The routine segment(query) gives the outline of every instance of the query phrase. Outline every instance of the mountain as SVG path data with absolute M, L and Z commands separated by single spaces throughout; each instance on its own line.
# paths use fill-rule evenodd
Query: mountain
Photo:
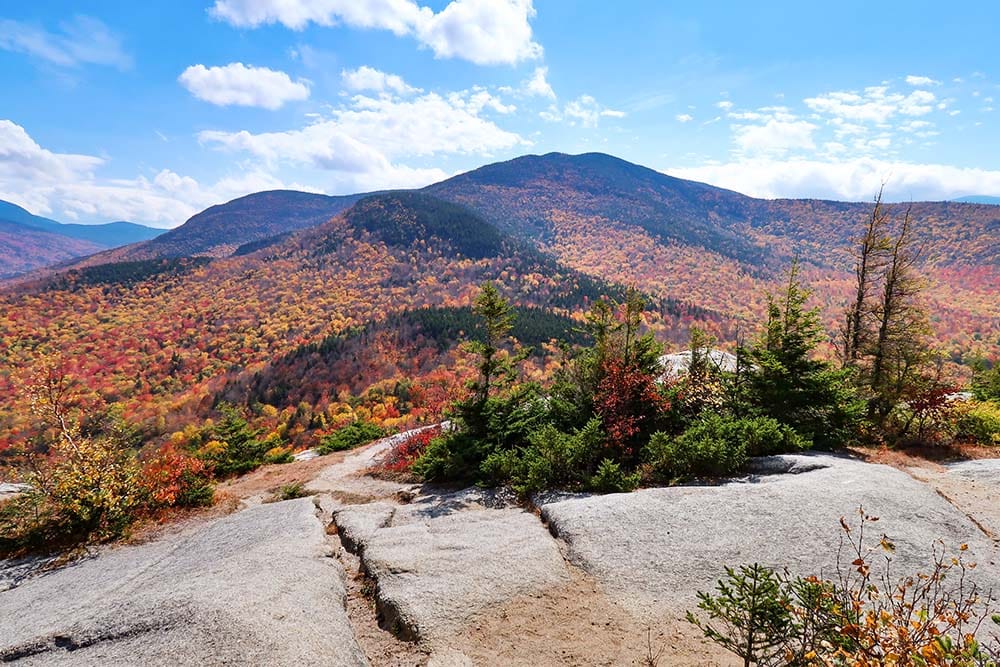
M 428 187 L 425 191 L 447 200 L 463 203 L 478 211 L 489 221 L 508 232 L 546 243 L 558 238 L 566 215 L 579 219 L 599 220 L 609 225 L 626 224 L 635 226 L 662 242 L 697 246 L 750 264 L 761 265 L 769 259 L 769 251 L 746 237 L 745 229 L 753 220 L 753 199 L 735 192 L 672 177 L 609 155 L 594 153 L 573 156 L 559 153 L 552 153 L 542 156 L 531 155 L 483 167 Z
M 223 204 L 213 206 L 193 216 L 183 224 L 143 243 L 98 255 L 85 261 L 90 265 L 108 261 L 132 261 L 163 257 L 176 257 L 202 255 L 219 257 L 233 254 L 245 245 L 268 240 L 276 236 L 321 224 L 353 205 L 366 195 L 330 196 L 303 192 L 278 190 L 251 194 Z
M 955 199 L 953 201 L 961 203 L 988 204 L 991 205 L 1000 205 L 1000 197 L 981 195 L 974 195 L 970 196 L 967 196 Z
M 605 154 L 550 154 L 525 156 L 480 168 L 427 187 L 421 192 L 469 208 L 499 231 L 547 253 L 582 274 L 615 283 L 632 284 L 656 298 L 694 304 L 750 321 L 764 312 L 767 292 L 777 289 L 781 272 L 797 256 L 802 260 L 805 277 L 816 287 L 814 302 L 821 306 L 832 334 L 839 325 L 839 311 L 850 295 L 853 241 L 872 204 L 804 199 L 757 199 L 706 184 L 679 179 Z M 989 355 L 1000 336 L 1000 305 L 995 297 L 1000 285 L 1000 210 L 996 206 L 950 202 L 917 202 L 890 206 L 899 217 L 908 209 L 923 241 L 923 262 L 930 284 L 928 295 L 939 339 L 953 358 L 972 350 Z M 190 255 L 241 256 L 284 243 L 299 230 L 320 224 L 362 199 L 363 195 L 338 197 L 283 191 L 253 194 L 209 209 L 154 240 L 97 254 L 77 264 L 84 265 Z
M 128 222 L 116 222 L 96 225 L 66 224 L 32 214 L 20 206 L 0 200 L 0 278 L 6 278 L 111 248 L 154 238 L 164 231 Z
M 482 280 L 493 280 L 535 323 L 524 334 L 528 343 L 562 336 L 576 325 L 590 302 L 606 294 L 622 298 L 623 288 L 564 266 L 529 243 L 501 231 L 468 208 L 421 193 L 401 192 L 369 196 L 322 224 L 289 234 L 256 250 L 228 257 L 158 258 L 79 267 L 8 287 L 0 296 L 0 349 L 9 350 L 9 363 L 22 369 L 36 366 L 45 350 L 54 350 L 71 363 L 74 376 L 100 396 L 119 402 L 159 434 L 201 417 L 222 397 L 250 404 L 264 396 L 280 410 L 309 401 L 308 410 L 327 415 L 344 401 L 356 405 L 408 405 L 403 414 L 437 414 L 452 390 L 461 386 L 471 368 L 455 344 L 460 332 L 470 330 L 469 308 Z M 682 340 L 692 321 L 723 323 L 724 317 L 683 303 L 656 299 L 649 316 L 662 336 Z M 0 427 L 0 442 L 18 432 L 17 415 L 26 415 L 13 378 L 0 373 L 0 413 L 15 421 Z M 538 344 L 535 363 L 539 373 L 559 356 L 557 348 Z
M 15 222 L 0 219 L 0 279 L 7 278 L 78 257 L 99 251 L 102 247 L 91 242 L 47 232 Z
M 0 219 L 18 223 L 48 232 L 91 242 L 106 249 L 153 239 L 166 231 L 130 222 L 121 221 L 90 225 L 60 222 L 32 214 L 24 209 L 12 203 L 0 200 Z
M 803 261 L 804 276 L 815 287 L 814 304 L 821 306 L 832 337 L 839 326 L 839 312 L 850 296 L 853 261 L 850 249 L 873 204 L 801 199 L 756 199 L 713 186 L 679 179 L 602 154 L 567 155 L 554 153 L 540 156 L 525 156 L 474 170 L 428 187 L 424 191 L 467 206 L 509 233 L 531 240 L 564 264 L 592 276 L 635 286 L 657 297 L 682 300 L 753 322 L 766 309 L 765 293 L 778 289 L 781 272 L 797 256 Z M 922 263 L 929 282 L 927 296 L 938 338 L 946 355 L 956 358 L 973 351 L 995 357 L 1000 351 L 1000 248 L 1000 209 L 994 206 L 948 202 L 919 202 L 888 206 L 897 219 L 909 211 L 923 245 Z

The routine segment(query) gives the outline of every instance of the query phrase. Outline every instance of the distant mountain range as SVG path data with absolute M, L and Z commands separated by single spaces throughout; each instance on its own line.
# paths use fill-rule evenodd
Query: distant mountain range
M 152 239 L 166 231 L 128 222 L 115 222 L 91 225 L 64 223 L 32 214 L 23 208 L 12 203 L 0 200 L 0 278 L 14 275 L 108 249 Z
M 445 386 L 460 386 L 469 367 L 454 341 L 475 322 L 468 310 L 480 281 L 491 280 L 519 307 L 533 330 L 524 332 L 524 341 L 555 354 L 546 341 L 576 327 L 589 303 L 602 296 L 620 297 L 633 284 L 650 299 L 649 326 L 658 339 L 682 346 L 694 324 L 731 343 L 738 329 L 750 336 L 766 307 L 766 294 L 780 289 L 782 272 L 797 255 L 832 338 L 851 292 L 853 243 L 872 204 L 808 200 L 764 200 L 662 174 L 607 155 L 548 154 L 489 165 L 420 190 L 334 197 L 289 191 L 260 192 L 209 209 L 156 238 L 113 249 L 8 282 L 0 292 L 0 313 L 17 313 L 0 327 L 0 349 L 12 349 L 13 363 L 28 366 L 41 350 L 55 350 L 78 363 L 77 372 L 95 392 L 121 400 L 162 433 L 181 425 L 181 416 L 204 412 L 220 399 L 294 409 L 304 402 L 323 412 L 333 397 L 398 394 L 400 404 L 447 395 Z M 922 268 L 928 280 L 927 298 L 937 342 L 946 359 L 960 362 L 965 354 L 998 357 L 1000 341 L 1000 207 L 952 202 L 917 202 L 909 207 L 924 246 Z M 11 380 L 0 373 L 0 413 L 22 414 Z
M 954 201 L 962 203 L 986 204 L 993 205 L 1000 205 L 1000 197 L 981 195 L 972 195 L 955 199 Z

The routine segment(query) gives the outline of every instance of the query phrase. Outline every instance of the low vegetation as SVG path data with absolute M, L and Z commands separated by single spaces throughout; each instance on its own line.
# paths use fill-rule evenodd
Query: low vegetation
M 927 572 L 898 575 L 892 567 L 893 545 L 884 534 L 878 540 L 865 533 L 879 520 L 861 510 L 855 527 L 843 519 L 837 573 L 831 580 L 815 576 L 796 576 L 757 564 L 728 568 L 713 592 L 699 593 L 699 613 L 688 612 L 688 619 L 710 639 L 742 659 L 744 665 L 837 666 L 844 665 L 914 667 L 996 667 L 1000 662 L 1000 643 L 982 643 L 988 624 L 1000 624 L 996 598 L 969 579 L 975 564 L 964 559 L 965 545 L 959 546 L 954 556 L 946 552 L 943 545 L 936 545 Z
M 798 261 L 792 263 L 780 292 L 768 295 L 766 317 L 752 342 L 737 341 L 734 368 L 718 366 L 709 352 L 716 341 L 693 327 L 687 369 L 678 377 L 666 376 L 660 360 L 663 350 L 645 325 L 645 298 L 633 289 L 622 301 L 596 300 L 586 315 L 583 330 L 590 344 L 571 346 L 564 342 L 564 360 L 549 386 L 522 381 L 517 367 L 531 353 L 510 336 L 516 314 L 492 283 L 484 284 L 473 308 L 482 320 L 481 335 L 465 344 L 476 360 L 477 377 L 469 383 L 467 396 L 452 405 L 454 428 L 431 441 L 411 469 L 429 481 L 509 485 L 524 495 L 552 488 L 624 492 L 644 483 L 671 483 L 702 476 L 729 476 L 743 472 L 750 457 L 860 444 L 877 445 L 935 444 L 955 437 L 993 445 L 1000 437 L 1000 405 L 996 404 L 997 370 L 981 368 L 973 384 L 978 401 L 964 402 L 942 375 L 929 340 L 928 317 L 921 295 L 923 280 L 916 269 L 919 251 L 910 214 L 893 221 L 878 199 L 855 255 L 856 297 L 846 308 L 837 363 L 823 358 L 819 350 L 828 341 L 818 309 L 807 307 L 812 291 L 803 284 Z
M 326 454 L 338 451 L 350 450 L 370 443 L 386 435 L 385 430 L 371 422 L 363 421 L 355 421 L 337 430 L 323 439 L 317 449 L 320 454 Z

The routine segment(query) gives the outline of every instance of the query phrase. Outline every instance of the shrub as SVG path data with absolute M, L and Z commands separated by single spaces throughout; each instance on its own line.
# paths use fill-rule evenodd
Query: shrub
M 29 491 L 4 504 L 0 517 L 0 553 L 54 549 L 81 541 L 107 541 L 122 536 L 148 504 L 148 491 L 142 483 L 141 468 L 131 444 L 116 437 L 118 428 L 89 436 L 82 436 L 76 421 L 60 411 L 51 413 L 60 432 L 46 454 L 24 453 L 27 472 L 23 480 L 31 487 Z
M 386 432 L 379 426 L 368 421 L 360 420 L 351 423 L 324 437 L 317 449 L 320 454 L 328 454 L 333 452 L 353 449 L 370 443 L 385 436 Z
M 258 468 L 264 463 L 265 455 L 270 448 L 269 444 L 259 439 L 259 431 L 251 429 L 243 414 L 235 406 L 224 404 L 219 407 L 223 418 L 213 427 L 212 434 L 214 439 L 205 444 L 198 454 L 211 464 L 216 475 L 222 477 L 244 474 Z
M 590 486 L 593 490 L 603 493 L 630 492 L 638 488 L 641 478 L 641 474 L 637 472 L 629 474 L 624 471 L 619 463 L 606 458 L 602 460 L 590 481 Z
M 967 440 L 989 445 L 1000 445 L 1000 404 L 988 401 L 971 401 L 963 404 L 959 404 L 954 407 L 956 437 L 963 440 Z
M 667 482 L 698 475 L 717 476 L 732 475 L 745 468 L 748 457 L 800 450 L 808 447 L 808 443 L 792 429 L 768 417 L 736 418 L 712 413 L 703 416 L 679 436 L 675 438 L 663 433 L 653 434 L 646 449 L 646 456 L 654 478 Z
M 271 448 L 264 454 L 263 462 L 267 464 L 284 464 L 291 463 L 295 460 L 291 447 L 279 445 Z
M 585 427 L 571 434 L 562 432 L 549 423 L 528 436 L 528 444 L 524 447 L 495 452 L 488 457 L 481 467 L 485 479 L 495 483 L 509 483 L 514 490 L 524 496 L 543 490 L 555 488 L 575 488 L 587 485 L 594 471 L 595 465 L 604 447 L 604 437 L 599 419 L 591 419 Z
M 699 607 L 708 617 L 704 620 L 689 612 L 688 620 L 702 630 L 705 636 L 742 658 L 745 665 L 895 665 L 899 667 L 997 667 L 997 654 L 992 655 L 975 639 L 997 600 L 966 577 L 973 566 L 961 556 L 967 547 L 960 545 L 957 556 L 946 556 L 944 549 L 936 545 L 930 571 L 897 578 L 890 576 L 894 547 L 884 534 L 878 541 L 866 540 L 865 528 L 879 519 L 867 515 L 861 509 L 859 527 L 853 528 L 842 518 L 843 535 L 837 558 L 837 577 L 831 582 L 814 577 L 792 578 L 759 565 L 726 570 L 726 577 L 718 582 L 715 593 L 699 593 Z M 882 574 L 872 574 L 872 561 L 884 562 Z
M 277 494 L 277 500 L 283 501 L 306 497 L 310 495 L 301 482 L 294 482 L 283 486 L 282 485 Z
M 214 488 L 211 482 L 212 471 L 205 461 L 168 443 L 143 467 L 143 483 L 148 492 L 153 505 L 159 507 L 194 507 L 211 505 L 214 501 Z
M 374 467 L 375 472 L 401 473 L 409 471 L 414 462 L 423 455 L 431 441 L 438 437 L 442 434 L 442 428 L 438 426 L 424 429 L 407 437 L 390 449 L 384 457 Z

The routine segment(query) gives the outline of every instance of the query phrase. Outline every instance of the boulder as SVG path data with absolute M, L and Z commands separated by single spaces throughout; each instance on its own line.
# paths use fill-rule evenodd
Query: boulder
M 356 666 L 368 664 L 355 639 L 345 609 L 344 572 L 338 561 L 328 557 L 329 542 L 310 498 L 262 505 L 141 545 L 107 549 L 97 555 L 20 581 L 17 586 L 0 593 L 0 660 L 27 665 L 93 664 L 108 665 L 321 665 Z
M 568 581 L 568 571 L 557 544 L 534 515 L 489 492 L 470 490 L 454 494 L 420 496 L 414 503 L 393 507 L 382 502 L 344 507 L 334 512 L 334 520 L 347 546 L 360 554 L 362 570 L 375 582 L 375 595 L 383 627 L 406 639 L 436 639 L 457 632 L 473 617 L 522 595 L 536 594 Z
M 866 529 L 875 540 L 884 532 L 897 547 L 893 570 L 897 574 L 928 569 L 934 542 L 941 539 L 951 554 L 967 543 L 966 558 L 980 565 L 973 574 L 985 585 L 1000 591 L 1000 570 L 994 543 L 964 514 L 928 486 L 896 469 L 828 455 L 772 457 L 761 466 L 772 474 L 753 476 L 717 486 L 687 486 L 641 490 L 633 493 L 573 498 L 542 505 L 541 514 L 553 533 L 566 542 L 569 559 L 592 575 L 607 594 L 642 619 L 669 617 L 696 606 L 696 591 L 709 591 L 724 573 L 723 567 L 759 562 L 774 567 L 788 567 L 793 573 L 835 576 L 841 516 L 851 525 L 857 524 L 859 506 L 880 520 Z M 855 558 L 845 552 L 846 563 Z

